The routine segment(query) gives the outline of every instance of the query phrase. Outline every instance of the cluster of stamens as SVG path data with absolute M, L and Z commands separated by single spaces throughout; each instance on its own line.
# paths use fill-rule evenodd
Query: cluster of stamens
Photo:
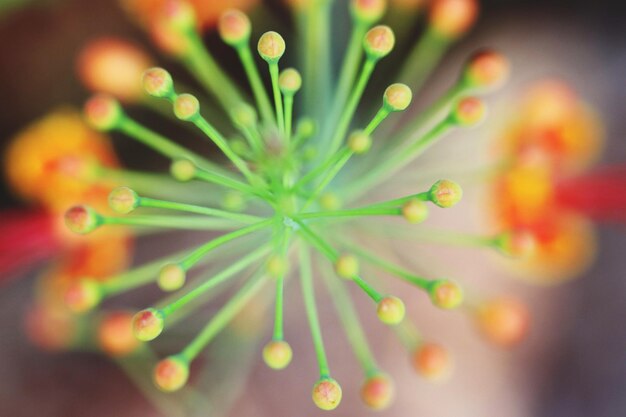
M 377 63 L 393 51 L 395 38 L 391 27 L 374 24 L 384 15 L 386 1 L 353 0 L 350 7 L 357 36 L 344 63 L 332 109 L 339 109 L 324 119 L 294 115 L 295 97 L 307 81 L 295 68 L 280 69 L 281 59 L 287 50 L 284 38 L 276 32 L 266 32 L 258 39 L 257 52 L 268 68 L 271 87 L 268 92 L 250 47 L 252 29 L 248 16 L 237 10 L 227 11 L 219 21 L 219 35 L 237 53 L 247 76 L 255 105 L 249 103 L 239 87 L 222 72 L 201 44 L 191 8 L 177 1 L 166 10 L 170 29 L 184 41 L 180 55 L 194 73 L 205 70 L 211 79 L 205 85 L 224 109 L 237 133 L 228 138 L 210 122 L 197 95 L 179 92 L 170 74 L 163 68 L 151 68 L 144 72 L 142 83 L 147 95 L 170 102 L 174 117 L 197 128 L 229 161 L 224 167 L 184 147 L 129 117 L 115 98 L 99 93 L 85 104 L 85 117 L 98 130 L 119 132 L 138 141 L 171 160 L 170 175 L 179 182 L 206 184 L 206 195 L 224 195 L 221 207 L 151 197 L 126 186 L 114 189 L 109 196 L 109 207 L 119 215 L 109 216 L 82 205 L 67 210 L 66 223 L 71 230 L 81 235 L 109 225 L 221 232 L 201 246 L 152 261 L 104 281 L 83 279 L 67 292 L 67 303 L 75 312 L 86 312 L 112 296 L 154 282 L 164 291 L 177 293 L 166 303 L 140 310 L 132 320 L 133 332 L 139 341 L 153 341 L 179 319 L 175 313 L 189 314 L 217 286 L 244 274 L 249 278 L 183 350 L 160 361 L 154 370 L 154 381 L 162 391 L 175 391 L 186 385 L 191 362 L 265 285 L 275 285 L 275 313 L 273 334 L 261 353 L 268 366 L 279 371 L 291 363 L 292 351 L 283 328 L 284 287 L 290 277 L 299 277 L 320 373 L 312 394 L 316 406 L 329 411 L 341 402 L 341 388 L 331 375 L 318 318 L 313 280 L 319 277 L 327 286 L 366 377 L 361 396 L 367 405 L 378 410 L 390 404 L 393 392 L 391 379 L 378 368 L 349 297 L 347 284 L 356 285 L 369 298 L 380 321 L 395 328 L 414 355 L 415 368 L 428 379 L 438 379 L 448 374 L 450 361 L 444 347 L 423 341 L 406 317 L 402 299 L 386 293 L 362 267 L 362 263 L 405 280 L 426 293 L 435 307 L 450 310 L 464 305 L 463 290 L 454 280 L 422 277 L 377 255 L 341 231 L 344 225 L 365 217 L 369 223 L 388 217 L 404 218 L 409 228 L 427 221 L 429 210 L 453 208 L 463 197 L 459 184 L 443 178 L 429 188 L 389 200 L 361 203 L 378 185 L 394 176 L 433 143 L 453 130 L 474 127 L 484 119 L 487 110 L 478 95 L 502 83 L 508 72 L 507 62 L 499 53 L 485 49 L 471 56 L 457 81 L 445 95 L 398 133 L 377 137 L 382 122 L 411 106 L 412 91 L 405 83 L 392 83 L 384 91 L 381 105 L 367 124 L 355 127 L 355 115 Z M 495 248 L 509 255 L 524 252 L 517 237 L 505 232 L 495 236 L 447 235 L 450 242 Z M 189 280 L 191 272 L 230 254 L 235 259 L 221 271 L 205 280 Z M 377 146 L 386 151 L 374 164 L 348 171 Z M 497 324 L 486 330 L 501 331 Z

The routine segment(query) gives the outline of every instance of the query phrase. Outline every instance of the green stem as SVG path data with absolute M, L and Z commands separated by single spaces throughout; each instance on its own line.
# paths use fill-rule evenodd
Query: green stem
M 185 34 L 189 42 L 190 48 L 189 53 L 183 58 L 183 62 L 195 77 L 210 93 L 214 95 L 227 112 L 242 102 L 241 94 L 235 85 L 219 66 L 211 54 L 205 47 L 198 33 L 195 30 Z
M 180 266 L 186 271 L 195 265 L 206 254 L 216 248 L 233 240 L 270 226 L 275 219 L 267 219 L 269 220 L 262 221 L 221 236 L 206 243 L 187 255 L 184 259 L 179 262 Z
M 238 273 L 242 271 L 256 261 L 260 259 L 269 252 L 269 246 L 261 246 L 260 248 L 250 253 L 229 266 L 211 278 L 205 281 L 199 286 L 195 288 L 176 300 L 161 308 L 162 313 L 167 316 L 182 308 L 194 300 L 202 294 L 233 277 Z
M 293 94 L 285 94 L 284 98 L 285 126 L 285 136 L 287 144 L 289 144 L 291 140 L 292 132 L 293 107 L 294 98 Z
M 263 219 L 256 216 L 234 213 L 227 211 L 206 207 L 182 203 L 168 201 L 149 198 L 144 197 L 140 197 L 139 202 L 139 207 L 147 207 L 181 211 L 223 218 L 245 223 L 254 223 Z
M 280 131 L 284 138 L 285 132 L 285 122 L 283 106 L 281 94 L 280 89 L 278 84 L 279 74 L 279 68 L 277 62 L 269 62 L 269 69 L 271 80 L 274 99 L 275 107 L 276 114 Z
M 253 92 L 254 97 L 260 112 L 265 123 L 270 124 L 275 124 L 276 122 L 270 101 L 263 83 L 248 42 L 236 47 L 236 49 L 241 61 Z
M 342 65 L 331 110 L 329 114 L 330 118 L 326 125 L 324 137 L 329 137 L 336 128 L 339 116 L 346 104 L 352 87 L 357 76 L 359 65 L 363 55 L 363 49 L 362 45 L 363 39 L 369 26 L 357 20 L 353 22 L 353 28 Z
M 338 123 L 338 125 L 328 150 L 328 154 L 333 154 L 338 150 L 344 140 L 353 117 L 360 100 L 367 84 L 376 65 L 377 60 L 371 58 L 367 58 L 364 63 L 358 81 L 351 94 L 347 104 L 343 111 Z
M 364 130 L 364 131 L 367 135 L 371 135 L 378 126 L 389 116 L 390 112 L 388 109 L 383 106 L 379 110 L 375 116 L 372 120 L 367 126 Z
M 303 210 L 305 209 L 316 200 L 316 199 L 334 178 L 345 165 L 353 155 L 353 151 L 349 150 L 347 151 L 349 152 L 341 153 L 341 158 L 337 162 L 326 174 L 317 186 L 306 202 L 302 208 Z
M 384 216 L 397 215 L 401 214 L 401 209 L 397 208 L 376 207 L 370 208 L 365 207 L 365 208 L 350 209 L 330 211 L 326 211 L 302 213 L 297 216 L 301 219 L 312 219 L 316 218 L 339 217 L 373 216 Z
M 314 168 L 306 174 L 298 181 L 294 187 L 295 189 L 299 189 L 308 183 L 315 179 L 321 174 L 327 171 L 331 166 L 336 165 L 340 161 L 346 157 L 346 155 L 351 155 L 352 151 L 346 146 L 341 151 L 337 152 L 333 155 L 328 158 L 323 162 Z
M 300 226 L 300 230 L 307 241 L 308 241 L 320 252 L 325 255 L 332 264 L 336 263 L 339 256 L 337 252 L 323 239 L 304 224 L 301 220 L 294 218 L 293 220 Z M 358 275 L 354 275 L 351 279 L 375 302 L 377 303 L 384 297 Z
M 327 269 L 323 275 L 329 292 L 331 294 L 335 308 L 338 313 L 343 326 L 354 353 L 361 365 L 367 377 L 375 376 L 379 371 L 374 357 L 369 347 L 366 337 L 359 319 L 357 315 L 353 304 L 348 292 L 343 283 Z
M 178 216 L 144 215 L 133 215 L 135 216 L 120 217 L 101 216 L 102 225 L 120 225 L 135 226 L 156 227 L 164 229 L 201 230 L 226 230 L 239 227 L 238 223 L 221 219 L 206 218 L 202 217 Z
M 433 143 L 449 131 L 451 130 L 454 125 L 447 117 L 418 139 L 404 149 L 399 149 L 393 154 L 376 166 L 350 186 L 350 189 L 346 191 L 350 198 L 355 198 L 364 191 L 379 183 L 383 182 L 403 168 L 421 154 Z
M 261 289 L 264 282 L 264 275 L 258 271 L 213 317 L 203 329 L 191 342 L 191 343 L 180 352 L 180 356 L 190 362 L 209 344 L 212 340 L 243 308 L 250 299 Z
M 315 299 L 315 295 L 312 277 L 312 270 L 309 251 L 303 244 L 300 250 L 300 260 L 302 293 L 312 338 L 317 357 L 320 376 L 321 379 L 330 377 L 330 371 L 323 341 Z
M 450 45 L 450 41 L 440 36 L 436 32 L 429 28 L 420 39 L 408 56 L 404 63 L 403 70 L 399 78 L 401 81 L 411 85 L 414 91 L 418 91 L 439 62 Z

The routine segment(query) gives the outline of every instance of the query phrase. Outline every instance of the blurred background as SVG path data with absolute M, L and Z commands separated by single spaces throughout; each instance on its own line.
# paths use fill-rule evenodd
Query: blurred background
M 495 293 L 512 292 L 527 300 L 535 322 L 528 340 L 511 351 L 497 351 L 480 340 L 462 316 L 431 317 L 414 310 L 422 330 L 436 335 L 455 351 L 456 373 L 448 383 L 433 385 L 415 378 L 402 347 L 373 320 L 367 324 L 376 353 L 397 384 L 397 403 L 380 415 L 399 416 L 419 415 L 468 417 L 491 415 L 518 417 L 614 417 L 626 415 L 626 306 L 626 240 L 623 221 L 596 222 L 598 255 L 594 264 L 577 279 L 558 286 L 538 287 L 507 277 L 509 273 L 491 259 L 466 252 L 455 252 L 457 263 L 448 266 L 445 253 L 434 254 L 461 278 Z M 488 140 L 498 138 L 528 85 L 548 77 L 563 80 L 600 115 L 607 140 L 599 165 L 618 165 L 626 161 L 626 87 L 626 16 L 619 1 L 511 0 L 483 0 L 480 20 L 470 34 L 452 48 L 418 99 L 418 104 L 431 102 L 454 78 L 467 55 L 477 47 L 490 46 L 505 52 L 513 64 L 512 82 L 493 98 L 490 120 L 472 135 Z M 76 78 L 76 57 L 86 41 L 106 34 L 131 39 L 156 57 L 160 56 L 141 29 L 129 19 L 115 0 L 0 0 L 0 150 L 2 154 L 13 137 L 30 123 L 62 105 L 80 106 L 89 94 Z M 94 353 L 43 352 L 29 342 L 22 330 L 37 273 L 37 264 L 10 280 L 0 279 L 0 411 L 0 416 L 29 417 L 169 416 L 124 374 L 124 367 Z M 308 335 L 294 337 L 294 352 L 302 357 L 280 376 L 266 369 L 254 344 L 240 352 L 239 360 L 222 353 L 227 370 L 216 370 L 229 389 L 213 379 L 206 386 L 218 386 L 209 397 L 223 403 L 213 411 L 227 416 L 324 415 L 311 404 L 309 391 L 316 368 Z M 346 341 L 328 337 L 330 357 L 342 382 L 345 403 L 330 415 L 371 414 L 358 401 L 358 368 L 349 357 Z M 115 150 L 124 165 L 139 169 L 164 169 L 163 160 L 149 157 L 138 145 L 114 138 Z M 287 33 L 292 28 L 287 11 L 278 1 L 268 1 L 256 15 L 264 19 L 259 29 L 277 26 Z M 24 206 L 4 181 L 0 187 L 0 208 L 6 212 Z M 299 335 L 307 327 L 303 311 L 294 307 L 287 313 L 287 330 Z M 467 219 L 456 219 L 460 224 L 480 217 L 479 197 L 469 197 Z M 322 306 L 325 333 L 340 333 L 338 326 Z M 222 50 L 210 29 L 206 36 L 218 58 Z M 150 243 L 140 242 L 137 256 L 146 258 L 150 252 Z M 240 80 L 242 74 L 230 57 L 226 64 Z M 175 66 L 164 57 L 159 63 Z

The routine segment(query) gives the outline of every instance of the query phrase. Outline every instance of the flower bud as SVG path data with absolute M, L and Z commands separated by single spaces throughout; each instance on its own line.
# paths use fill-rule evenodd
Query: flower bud
M 395 44 L 395 36 L 392 30 L 388 26 L 380 25 L 369 30 L 364 37 L 364 43 L 363 43 L 365 51 L 368 57 L 372 59 L 378 60 L 388 55 L 392 50 Z
M 64 217 L 66 226 L 73 232 L 79 234 L 86 234 L 91 232 L 100 226 L 102 221 L 101 216 L 94 210 L 87 206 L 82 205 L 78 206 L 74 206 L 67 210 Z
M 379 301 L 377 308 L 377 314 L 380 320 L 384 323 L 390 325 L 395 325 L 399 323 L 404 319 L 405 313 L 405 307 L 403 302 L 399 298 L 392 296 L 388 296 Z
M 477 17 L 479 8 L 477 0 L 434 0 L 431 6 L 429 17 L 429 26 L 440 36 L 448 39 L 453 40 L 467 32 L 474 23 Z
M 372 409 L 377 410 L 381 410 L 387 408 L 392 402 L 394 394 L 394 388 L 392 380 L 385 375 L 382 374 L 378 374 L 366 380 L 361 389 L 361 398 L 366 405 Z
M 219 19 L 218 26 L 219 35 L 224 42 L 232 46 L 237 46 L 249 42 L 251 31 L 251 24 L 250 20 L 246 14 L 236 9 L 232 9 L 224 12 Z
M 121 120 L 123 113 L 118 101 L 111 96 L 103 94 L 98 94 L 93 96 L 85 103 L 84 110 L 84 114 L 87 121 L 96 130 L 107 131 L 115 128 Z
M 342 204 L 340 198 L 335 193 L 331 192 L 325 192 L 320 196 L 319 201 L 320 206 L 325 210 L 330 211 L 340 209 Z
M 122 311 L 114 311 L 106 314 L 101 320 L 98 327 L 97 337 L 100 348 L 109 355 L 115 357 L 123 357 L 135 351 L 140 346 L 140 342 L 134 337 L 132 329 L 132 314 Z
M 242 128 L 254 128 L 256 125 L 258 120 L 256 111 L 253 107 L 246 103 L 241 103 L 234 108 L 231 113 L 231 117 L 234 124 Z
M 406 85 L 401 83 L 396 83 L 391 85 L 385 90 L 384 95 L 383 103 L 385 108 L 389 111 L 395 112 L 404 111 L 410 104 L 412 100 L 412 92 L 410 88 Z
M 466 87 L 473 88 L 491 88 L 499 86 L 506 82 L 510 72 L 510 65 L 505 56 L 493 50 L 486 49 L 477 52 L 471 56 L 465 66 L 462 76 L 462 81 Z
M 432 303 L 436 306 L 443 309 L 453 309 L 458 307 L 463 301 L 463 292 L 460 286 L 454 282 L 449 280 L 442 279 L 440 280 L 433 281 L 429 287 L 429 293 Z
M 195 30 L 197 22 L 195 11 L 193 7 L 189 2 L 182 0 L 166 0 L 165 4 L 162 11 L 162 18 L 164 22 L 168 27 L 178 31 L 186 31 Z
M 180 289 L 185 284 L 186 278 L 186 271 L 177 263 L 171 263 L 165 265 L 160 271 L 159 276 L 157 282 L 158 286 L 164 291 L 174 291 Z
M 133 318 L 133 332 L 136 338 L 141 341 L 149 341 L 155 339 L 162 331 L 164 327 L 164 316 L 161 311 L 153 308 L 148 308 L 135 314 Z
M 337 274 L 342 278 L 351 279 L 359 273 L 359 264 L 358 259 L 354 256 L 350 254 L 344 254 L 339 256 L 335 264 L 335 270 Z
M 385 12 L 387 7 L 387 0 L 352 0 L 350 9 L 353 17 L 358 21 L 364 24 L 370 25 L 381 19 Z
M 432 343 L 423 343 L 415 350 L 413 357 L 413 364 L 414 368 L 419 374 L 428 379 L 434 381 L 439 381 L 444 380 L 450 375 L 452 368 L 452 362 L 447 349 L 440 345 Z
M 152 59 L 141 47 L 122 39 L 107 37 L 103 37 L 91 41 L 84 47 L 80 53 L 77 64 L 78 75 L 82 83 L 91 91 L 110 94 L 125 102 L 136 102 L 142 98 L 143 93 L 138 82 L 143 71 L 152 65 Z
M 428 216 L 428 209 L 427 205 L 423 201 L 416 199 L 411 199 L 402 206 L 402 214 L 405 219 L 410 223 L 415 224 L 423 222 Z
M 111 191 L 108 198 L 108 202 L 111 209 L 117 213 L 123 214 L 127 214 L 131 212 L 137 208 L 139 203 L 140 198 L 135 191 L 128 187 L 118 187 Z
M 267 366 L 276 370 L 281 370 L 288 366 L 292 358 L 292 350 L 288 342 L 275 340 L 276 341 L 271 341 L 263 348 L 263 359 Z
M 483 101 L 480 99 L 473 97 L 467 97 L 458 101 L 451 111 L 450 116 L 450 120 L 458 126 L 467 127 L 472 127 L 476 126 L 483 121 L 486 116 L 487 109 Z
M 505 347 L 510 347 L 520 342 L 526 335 L 529 328 L 530 316 L 525 305 L 516 299 L 510 298 L 497 298 L 483 303 L 476 311 L 476 318 L 478 326 L 481 331 L 486 338 L 493 343 Z
M 351 133 L 348 139 L 348 148 L 357 155 L 362 154 L 368 152 L 372 145 L 372 141 L 371 137 L 362 131 L 356 131 Z
M 276 278 L 284 277 L 288 269 L 288 263 L 284 256 L 278 255 L 273 255 L 269 257 L 269 258 L 266 264 L 266 268 L 269 275 Z
M 298 136 L 308 138 L 313 136 L 316 132 L 317 127 L 315 121 L 310 118 L 306 117 L 301 119 L 298 123 L 296 132 Z
M 182 94 L 177 96 L 173 103 L 175 116 L 179 119 L 185 121 L 189 121 L 197 117 L 199 113 L 200 107 L 198 99 L 194 96 L 190 94 Z
M 147 70 L 143 73 L 142 82 L 143 87 L 147 94 L 151 95 L 151 96 L 160 98 L 167 97 L 174 94 L 173 80 L 169 72 L 162 68 L 155 67 Z
M 276 32 L 270 31 L 263 34 L 258 41 L 258 52 L 263 59 L 269 63 L 276 63 L 283 55 L 286 48 L 285 42 L 282 36 Z
M 294 95 L 298 91 L 299 91 L 302 85 L 302 79 L 300 74 L 297 70 L 292 68 L 289 68 L 282 71 L 279 77 L 278 84 L 281 91 L 284 95 Z
M 173 162 L 170 166 L 170 174 L 177 180 L 183 182 L 189 181 L 195 177 L 196 173 L 196 165 L 191 161 L 187 159 L 180 159 Z
M 329 379 L 323 379 L 317 382 L 314 386 L 312 394 L 312 398 L 316 406 L 321 409 L 327 411 L 335 409 L 340 404 L 342 396 L 342 391 L 340 385 L 333 379 L 327 378 Z
M 463 193 L 462 188 L 456 183 L 450 180 L 439 180 L 429 189 L 429 198 L 431 202 L 440 207 L 445 208 L 449 208 L 454 206 L 462 199 Z
M 189 365 L 185 360 L 177 356 L 171 356 L 158 362 L 154 370 L 153 377 L 155 384 L 161 391 L 168 392 L 177 391 L 185 385 L 189 376 Z
M 65 294 L 64 299 L 67 306 L 72 312 L 79 314 L 84 313 L 92 309 L 99 304 L 102 298 L 102 292 L 98 283 L 91 279 L 82 279 L 71 284 Z

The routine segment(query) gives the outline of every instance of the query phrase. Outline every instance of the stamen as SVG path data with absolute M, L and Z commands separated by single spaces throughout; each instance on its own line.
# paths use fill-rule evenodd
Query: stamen
M 258 45 L 258 50 L 259 54 L 268 64 L 271 78 L 276 114 L 280 131 L 284 136 L 285 132 L 285 126 L 283 106 L 279 84 L 279 74 L 278 63 L 285 51 L 285 42 L 281 35 L 276 32 L 271 31 L 263 34 L 259 40 Z

